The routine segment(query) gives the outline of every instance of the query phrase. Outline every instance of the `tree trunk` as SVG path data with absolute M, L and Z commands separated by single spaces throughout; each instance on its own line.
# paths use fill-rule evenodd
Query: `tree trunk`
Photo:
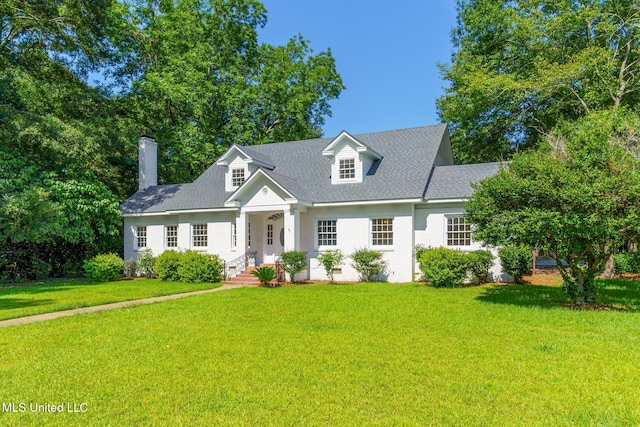
M 604 272 L 601 275 L 602 278 L 612 278 L 616 276 L 615 272 L 613 255 L 610 255 L 605 266 Z

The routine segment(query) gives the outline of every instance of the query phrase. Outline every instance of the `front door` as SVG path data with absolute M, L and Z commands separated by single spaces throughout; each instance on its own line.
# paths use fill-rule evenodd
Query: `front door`
M 284 217 L 283 213 L 276 213 L 269 216 L 266 220 L 265 228 L 264 263 L 275 263 L 277 258 L 281 255 L 284 249 Z

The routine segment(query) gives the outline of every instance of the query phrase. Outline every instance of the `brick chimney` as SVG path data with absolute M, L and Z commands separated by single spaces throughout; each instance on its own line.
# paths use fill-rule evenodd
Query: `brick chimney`
M 157 144 L 154 139 L 143 134 L 138 141 L 139 149 L 139 190 L 143 190 L 157 185 Z

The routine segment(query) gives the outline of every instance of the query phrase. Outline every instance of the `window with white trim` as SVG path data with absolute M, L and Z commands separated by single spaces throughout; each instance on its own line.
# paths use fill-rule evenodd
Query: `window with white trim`
M 317 238 L 318 246 L 337 246 L 337 220 L 333 219 L 331 220 L 318 220 L 317 225 Z
M 374 218 L 371 223 L 372 241 L 372 246 L 389 246 L 393 245 L 393 218 Z
M 232 187 L 237 187 L 241 186 L 244 182 L 245 178 L 245 170 L 241 168 L 239 169 L 232 169 Z
M 192 247 L 206 247 L 208 244 L 208 237 L 207 233 L 208 229 L 207 224 L 192 224 Z
M 339 180 L 354 179 L 356 176 L 355 161 L 354 157 L 349 159 L 339 159 Z
M 250 247 L 251 247 L 251 223 L 249 222 L 247 222 L 247 246 Z
M 465 216 L 451 216 L 447 218 L 447 246 L 470 246 L 472 241 L 471 238 L 471 224 L 467 222 Z
M 145 226 L 137 226 L 136 229 L 136 242 L 137 248 L 146 248 L 147 246 L 147 227 Z
M 166 247 L 177 247 L 177 236 L 178 226 L 172 225 L 174 226 L 166 226 Z

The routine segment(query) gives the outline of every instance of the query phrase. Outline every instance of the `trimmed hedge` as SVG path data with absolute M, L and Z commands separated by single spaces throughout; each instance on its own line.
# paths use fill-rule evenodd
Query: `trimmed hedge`
M 533 256 L 530 248 L 522 246 L 505 246 L 498 249 L 498 253 L 500 258 L 503 271 L 513 277 L 515 283 L 523 283 L 522 278 L 524 275 L 529 273 L 532 266 Z
M 93 281 L 112 281 L 122 277 L 124 270 L 124 260 L 117 255 L 118 254 L 111 253 L 107 254 L 100 254 L 88 260 L 84 261 L 84 268 L 87 278 Z
M 208 254 L 192 250 L 188 250 L 184 252 L 170 251 L 166 251 L 157 257 L 155 263 L 155 268 L 157 275 L 161 280 L 166 281 L 201 282 L 220 282 L 224 276 L 224 263 L 218 255 Z
M 468 253 L 463 252 L 460 250 L 442 247 L 432 248 L 416 247 L 416 258 L 419 264 L 425 280 L 435 287 L 460 287 L 467 277 L 472 276 L 481 284 L 487 282 L 488 278 L 488 272 L 493 262 L 494 257 L 489 250 L 478 250 Z
M 366 248 L 357 249 L 350 257 L 353 261 L 352 266 L 360 275 L 363 281 L 370 282 L 375 277 L 384 272 L 387 266 L 387 262 L 383 258 L 383 253 L 378 251 L 372 250 Z

